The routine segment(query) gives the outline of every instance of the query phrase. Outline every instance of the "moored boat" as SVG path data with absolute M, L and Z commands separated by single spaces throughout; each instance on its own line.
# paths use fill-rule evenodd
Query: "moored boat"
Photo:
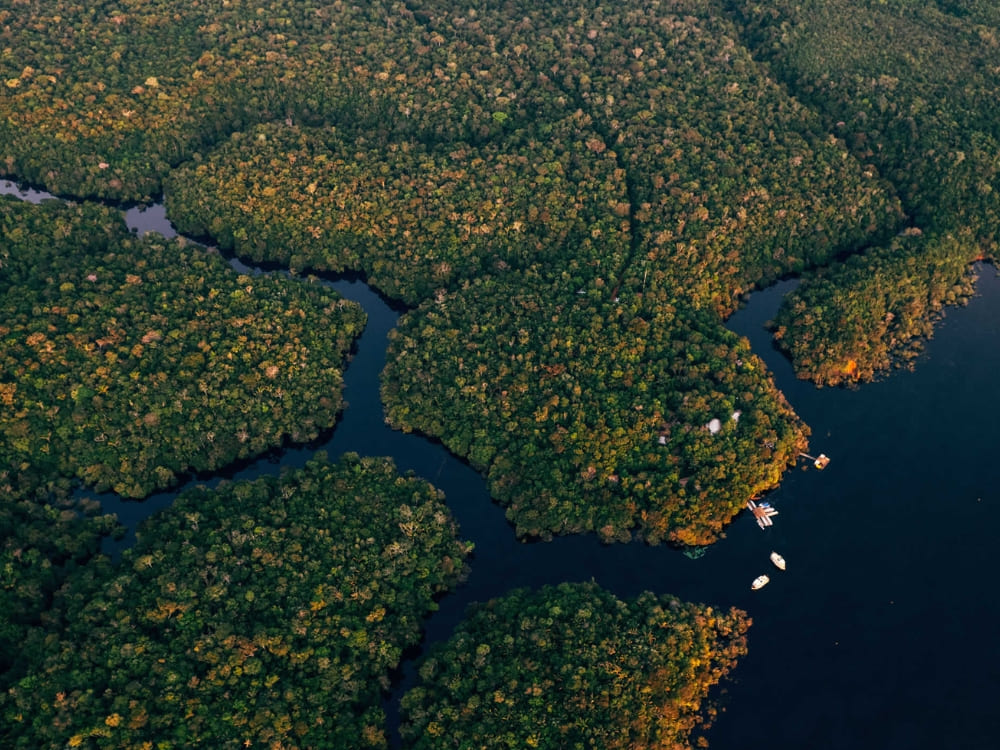
M 757 590 L 763 587 L 768 583 L 770 579 L 767 575 L 761 575 L 754 579 L 751 586 L 752 590 Z
M 773 550 L 770 554 L 770 560 L 777 568 L 781 570 L 785 570 L 786 566 L 785 559 L 778 553 Z

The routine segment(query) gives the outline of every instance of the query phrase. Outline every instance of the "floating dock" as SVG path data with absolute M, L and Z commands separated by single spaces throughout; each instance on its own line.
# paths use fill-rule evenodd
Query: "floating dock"
M 821 453 L 817 458 L 804 453 L 798 455 L 812 461 L 816 469 L 822 470 L 829 464 L 830 458 Z
M 747 507 L 756 519 L 758 526 L 762 529 L 773 525 L 772 517 L 778 515 L 778 511 L 767 502 L 757 503 L 753 500 L 747 501 Z

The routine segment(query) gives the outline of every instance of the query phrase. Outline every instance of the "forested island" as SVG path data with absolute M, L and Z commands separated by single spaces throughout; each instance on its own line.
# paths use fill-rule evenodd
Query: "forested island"
M 0 527 L 3 531 L 0 639 L 0 736 L 20 747 L 267 742 L 307 747 L 384 746 L 387 740 L 376 697 L 438 595 L 459 583 L 467 551 L 435 492 L 374 459 L 354 457 L 272 481 L 189 493 L 145 528 L 139 545 L 118 565 L 97 554 L 101 535 L 115 533 L 115 520 L 72 496 L 76 486 L 141 498 L 184 477 L 312 438 L 337 422 L 343 371 L 365 314 L 308 275 L 356 273 L 406 311 L 392 339 L 381 389 L 390 424 L 435 438 L 482 473 L 520 538 L 591 532 L 607 541 L 710 545 L 750 498 L 767 493 L 808 446 L 808 430 L 747 344 L 723 326 L 748 292 L 790 275 L 803 278 L 772 325 L 801 377 L 830 385 L 865 381 L 911 360 L 944 307 L 971 294 L 970 262 L 994 257 L 996 246 L 998 12 L 985 2 L 744 2 L 740 0 L 629 0 L 617 4 L 382 2 L 68 3 L 0 10 L 0 173 L 69 199 L 35 206 L 0 200 Z M 506 608 L 560 608 L 560 648 L 535 640 L 546 669 L 500 664 L 490 694 L 512 679 L 540 684 L 581 669 L 580 706 L 593 707 L 608 676 L 580 622 L 611 630 L 646 627 L 652 610 L 660 620 L 648 661 L 613 665 L 646 687 L 633 712 L 538 727 L 531 700 L 494 701 L 524 724 L 507 739 L 471 699 L 487 688 L 439 680 L 432 655 L 420 671 L 428 681 L 404 701 L 406 742 L 432 748 L 475 732 L 486 747 L 570 741 L 583 747 L 666 741 L 682 746 L 706 716 L 700 701 L 743 651 L 748 617 L 648 595 L 630 604 L 587 587 L 516 593 L 476 609 L 444 653 L 458 665 L 503 652 Z M 162 197 L 177 229 L 214 247 L 129 233 L 114 207 Z M 215 579 L 254 565 L 285 584 L 228 596 Z M 374 544 L 389 559 L 412 554 L 420 584 L 369 559 Z M 242 276 L 222 254 L 289 270 L 287 275 Z M 128 676 L 159 653 L 156 687 L 132 688 Z M 278 570 L 295 554 L 327 571 L 294 580 Z M 117 655 L 88 684 L 79 677 L 97 652 Z M 359 498 L 378 509 L 358 520 L 338 504 Z M 227 666 L 261 676 L 227 688 Z M 321 511 L 342 514 L 325 526 L 312 522 Z M 211 708 L 219 701 L 239 702 L 221 716 Z M 684 671 L 696 653 L 706 669 Z M 178 705 L 155 702 L 167 690 Z
M 421 666 L 421 684 L 405 695 L 403 736 L 416 748 L 495 746 L 511 748 L 580 748 L 683 747 L 710 713 L 703 714 L 701 685 L 715 685 L 746 652 L 747 616 L 737 610 L 722 612 L 647 593 L 630 602 L 623 602 L 594 584 L 564 584 L 534 592 L 516 589 L 501 599 L 474 606 L 454 636 L 429 654 Z
M 378 693 L 406 647 L 418 641 L 420 618 L 434 606 L 433 597 L 460 581 L 467 551 L 440 496 L 428 483 L 399 476 L 389 461 L 352 456 L 333 465 L 317 459 L 300 471 L 273 478 L 184 493 L 169 510 L 151 519 L 117 567 L 98 558 L 56 600 L 65 625 L 59 639 L 33 643 L 39 666 L 10 690 L 2 714 L 14 746 L 124 747 L 209 745 L 223 747 L 293 742 L 304 747 L 381 747 L 386 745 Z

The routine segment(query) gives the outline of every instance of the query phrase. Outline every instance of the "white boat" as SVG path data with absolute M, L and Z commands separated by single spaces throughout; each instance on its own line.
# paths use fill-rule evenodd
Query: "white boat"
M 785 559 L 778 553 L 773 550 L 770 554 L 770 560 L 777 568 L 781 570 L 785 570 L 786 566 Z
M 752 590 L 757 590 L 763 587 L 769 583 L 770 578 L 766 575 L 761 575 L 754 579 L 751 586 Z

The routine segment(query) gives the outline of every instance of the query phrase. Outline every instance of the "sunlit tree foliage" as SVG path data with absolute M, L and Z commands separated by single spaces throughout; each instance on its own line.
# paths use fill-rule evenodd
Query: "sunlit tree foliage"
M 843 139 L 857 159 L 895 184 L 915 232 L 926 232 L 927 240 L 892 244 L 868 254 L 871 258 L 823 273 L 814 290 L 807 280 L 798 296 L 788 302 L 782 316 L 783 345 L 793 354 L 800 375 L 828 383 L 863 380 L 912 355 L 943 305 L 963 299 L 971 283 L 969 264 L 975 260 L 995 257 L 1000 236 L 1000 107 L 995 74 L 1000 64 L 1000 23 L 995 6 L 975 0 L 912 3 L 899 0 L 776 2 L 762 3 L 728 0 L 744 23 L 745 37 L 797 96 L 813 106 L 831 132 Z M 882 331 L 887 339 L 875 344 L 869 337 Z
M 240 276 L 219 256 L 182 241 L 131 237 L 120 218 L 108 209 L 48 202 L 38 207 L 8 199 L 0 202 L 1 238 L 11 251 L 0 290 L 0 464 L 8 468 L 15 495 L 23 495 L 52 476 L 75 477 L 99 491 L 110 489 L 133 498 L 170 485 L 180 472 L 211 470 L 282 444 L 283 439 L 306 441 L 332 425 L 341 406 L 342 362 L 365 320 L 360 308 L 325 287 L 276 276 Z
M 393 336 L 382 390 L 391 424 L 407 429 L 416 424 L 488 475 L 492 495 L 508 506 L 508 516 L 525 536 L 597 530 L 605 540 L 628 539 L 634 527 L 648 540 L 704 545 L 714 538 L 748 498 L 770 487 L 805 444 L 804 430 L 747 344 L 717 324 L 710 313 L 692 310 L 684 300 L 662 303 L 631 295 L 614 300 L 596 283 L 571 295 L 531 273 L 484 277 L 405 316 Z M 714 435 L 707 425 L 716 418 L 726 426 Z
M 646 592 L 633 600 L 621 601 L 595 584 L 565 584 L 536 591 L 519 590 L 474 607 L 449 641 L 434 648 L 419 666 L 421 682 L 403 697 L 403 735 L 409 747 L 425 750 L 440 748 L 599 748 L 606 750 L 642 747 L 693 748 L 691 733 L 710 724 L 715 710 L 705 702 L 706 695 L 746 652 L 746 632 L 751 622 L 746 614 L 734 609 L 727 612 Z
M 618 271 L 629 252 L 628 210 L 615 212 L 608 207 L 629 205 L 625 179 L 612 154 L 589 151 L 584 142 L 599 140 L 580 113 L 549 125 L 544 133 L 522 132 L 480 148 L 459 141 L 433 147 L 406 140 L 379 147 L 368 138 L 345 138 L 339 131 L 264 125 L 250 133 L 236 135 L 206 161 L 177 170 L 168 180 L 167 207 L 181 230 L 196 236 L 207 235 L 223 247 L 255 261 L 270 261 L 326 271 L 364 270 L 370 282 L 389 295 L 414 304 L 461 280 L 497 270 L 543 263 L 570 275 L 590 277 L 602 261 L 608 274 Z
M 774 323 L 775 338 L 793 359 L 799 376 L 830 385 L 867 381 L 895 366 L 910 365 L 922 349 L 923 341 L 933 334 L 933 324 L 945 305 L 962 304 L 975 291 L 960 242 L 952 236 L 909 235 L 828 268 L 807 279 L 785 298 Z

